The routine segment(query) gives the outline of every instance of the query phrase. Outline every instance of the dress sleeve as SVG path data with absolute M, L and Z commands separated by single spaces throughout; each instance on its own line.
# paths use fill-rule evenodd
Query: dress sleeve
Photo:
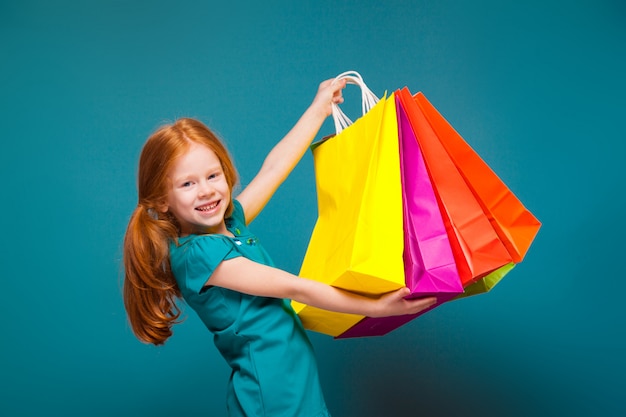
M 238 201 L 239 200 L 233 199 L 234 209 L 229 220 L 234 223 L 239 223 L 239 225 L 243 225 L 245 228 L 246 224 L 245 215 L 242 204 Z
M 179 285 L 184 287 L 193 293 L 200 294 L 210 278 L 214 271 L 222 261 L 237 257 L 242 255 L 236 249 L 233 242 L 229 239 L 225 237 L 212 235 L 205 235 L 194 238 L 184 250 L 184 262 L 180 265 L 182 269 L 179 274 L 176 274 Z

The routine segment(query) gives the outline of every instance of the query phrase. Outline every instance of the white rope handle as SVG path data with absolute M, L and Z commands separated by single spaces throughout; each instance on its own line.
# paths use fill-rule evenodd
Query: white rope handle
M 376 96 L 367 86 L 358 72 L 354 71 L 347 71 L 338 75 L 333 82 L 338 80 L 345 79 L 348 84 L 353 84 L 358 86 L 361 88 L 362 102 L 362 114 L 364 115 L 373 107 L 374 107 L 379 100 Z M 337 105 L 333 103 L 332 108 L 332 114 L 335 126 L 336 133 L 339 133 L 353 123 Z

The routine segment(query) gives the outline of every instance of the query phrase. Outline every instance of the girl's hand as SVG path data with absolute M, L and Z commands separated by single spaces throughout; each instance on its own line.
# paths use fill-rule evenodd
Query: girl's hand
M 321 82 L 315 97 L 311 105 L 311 108 L 319 111 L 324 118 L 328 117 L 332 112 L 332 104 L 339 104 L 343 102 L 342 90 L 346 85 L 346 79 L 336 80 L 334 78 Z
M 436 297 L 427 297 L 411 299 L 404 299 L 411 293 L 407 287 L 385 294 L 376 300 L 376 306 L 374 314 L 372 317 L 381 317 L 401 315 L 416 314 L 436 304 Z

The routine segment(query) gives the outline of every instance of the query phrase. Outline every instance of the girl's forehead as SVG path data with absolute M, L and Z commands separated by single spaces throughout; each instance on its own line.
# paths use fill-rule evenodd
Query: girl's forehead
M 184 173 L 185 172 L 191 172 L 199 170 L 203 170 L 221 166 L 221 162 L 215 152 L 206 145 L 195 143 L 191 143 L 188 149 L 176 159 L 172 167 L 172 175 L 176 176 Z
M 188 148 L 184 153 L 179 159 L 198 160 L 198 161 L 205 160 L 215 161 L 219 162 L 219 159 L 216 153 L 209 147 L 203 144 L 192 142 Z

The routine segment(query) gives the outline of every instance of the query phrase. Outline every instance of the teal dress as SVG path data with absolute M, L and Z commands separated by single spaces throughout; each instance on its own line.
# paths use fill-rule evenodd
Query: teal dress
M 313 348 L 299 319 L 292 309 L 288 300 L 248 295 L 220 287 L 205 286 L 215 269 L 222 261 L 241 256 L 273 267 L 272 261 L 257 239 L 246 227 L 242 206 L 235 200 L 235 211 L 226 221 L 227 229 L 236 236 L 232 238 L 222 235 L 192 235 L 180 238 L 178 244 L 171 243 L 170 256 L 172 269 L 184 299 L 213 334 L 215 345 L 232 369 L 227 390 L 227 407 L 230 416 L 305 417 L 319 417 L 330 416 L 326 408 L 320 384 Z

